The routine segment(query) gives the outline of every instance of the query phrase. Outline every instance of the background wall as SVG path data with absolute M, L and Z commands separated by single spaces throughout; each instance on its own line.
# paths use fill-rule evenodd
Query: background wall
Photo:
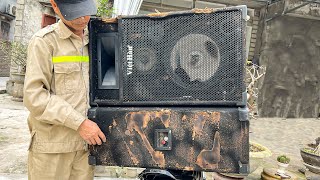
M 259 114 L 261 117 L 306 118 L 316 118 L 320 117 L 320 58 L 320 4 L 313 3 L 307 4 L 297 0 L 290 1 L 286 0 L 283 7 L 278 4 L 270 9 L 267 19 L 266 27 L 263 34 L 261 53 L 260 60 L 260 65 L 264 65 L 267 69 L 266 74 L 260 83 L 259 88 L 259 97 L 258 104 Z M 279 14 L 286 14 L 280 17 Z
M 8 4 L 14 4 L 15 5 L 17 0 L 1 0 L 0 3 L 0 12 L 5 12 L 7 5 Z
M 259 62 L 267 67 L 267 69 L 263 84 L 260 90 L 259 98 L 260 116 L 265 117 L 277 117 L 294 118 L 303 117 L 308 118 L 315 117 L 319 117 L 320 89 L 320 59 L 320 24 L 319 20 L 315 20 L 288 16 L 283 16 L 269 22 L 265 33 L 263 51 Z
M 16 12 L 16 0 L 1 0 L 0 3 L 0 40 L 3 41 L 12 41 L 13 39 L 14 33 L 15 19 L 14 12 Z M 5 52 L 0 51 L 0 77 L 8 77 L 10 74 L 10 62 L 6 59 L 3 57 L 4 53 Z M 11 8 L 12 6 L 13 8 L 13 10 L 11 11 L 13 14 L 8 13 L 7 10 L 9 4 Z
M 27 44 L 29 40 L 30 40 L 34 33 L 41 29 L 41 25 L 42 19 L 43 14 L 48 14 L 54 16 L 54 13 L 49 5 L 48 6 L 49 1 L 47 0 L 18 0 L 17 2 L 18 6 L 16 18 L 16 24 L 14 38 L 16 41 L 20 41 L 26 44 Z

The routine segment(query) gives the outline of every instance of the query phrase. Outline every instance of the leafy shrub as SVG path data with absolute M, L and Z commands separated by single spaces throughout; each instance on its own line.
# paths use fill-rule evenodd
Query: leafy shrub
M 281 163 L 288 164 L 289 164 L 290 160 L 290 158 L 285 155 L 281 155 L 277 157 L 277 161 Z

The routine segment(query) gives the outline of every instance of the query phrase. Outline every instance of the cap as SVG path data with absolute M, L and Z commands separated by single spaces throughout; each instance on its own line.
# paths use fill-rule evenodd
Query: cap
M 95 4 L 93 0 L 55 0 L 56 3 L 59 8 L 62 15 L 65 19 L 69 21 L 83 16 L 94 15 L 97 13 L 97 9 Z

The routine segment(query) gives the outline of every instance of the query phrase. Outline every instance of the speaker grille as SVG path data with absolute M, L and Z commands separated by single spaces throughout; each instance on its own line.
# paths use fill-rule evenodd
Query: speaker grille
M 230 102 L 235 103 L 242 102 L 242 94 L 245 90 L 244 79 L 244 35 L 245 23 L 243 19 L 241 10 L 232 10 L 228 11 L 223 11 L 207 14 L 195 14 L 191 13 L 172 15 L 162 18 L 150 18 L 146 16 L 134 18 L 123 18 L 120 22 L 120 30 L 122 59 L 123 77 L 123 100 L 126 102 L 139 101 L 155 101 L 159 102 L 164 101 L 193 101 L 201 104 L 201 102 Z

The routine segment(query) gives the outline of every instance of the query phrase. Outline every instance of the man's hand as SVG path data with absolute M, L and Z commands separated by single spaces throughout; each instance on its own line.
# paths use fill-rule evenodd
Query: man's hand
M 87 119 L 85 120 L 84 120 L 80 126 L 79 125 L 78 131 L 80 135 L 88 144 L 93 145 L 97 145 L 95 144 L 101 145 L 103 140 L 103 142 L 106 142 L 106 138 L 105 136 L 96 123 L 88 119 Z

